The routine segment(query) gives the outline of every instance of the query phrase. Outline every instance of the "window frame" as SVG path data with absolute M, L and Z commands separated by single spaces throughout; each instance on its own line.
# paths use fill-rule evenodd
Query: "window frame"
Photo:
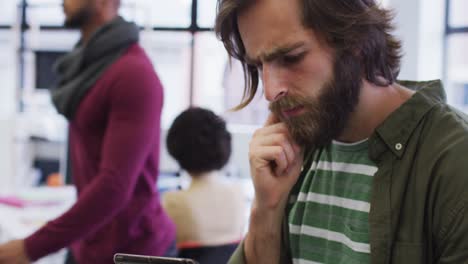
M 443 62 L 442 77 L 445 84 L 449 85 L 452 82 L 449 78 L 449 72 L 450 68 L 449 59 L 449 41 L 451 37 L 463 35 L 468 36 L 468 24 L 463 26 L 453 26 L 450 24 L 451 20 L 451 6 L 454 0 L 445 0 L 445 11 L 443 45 Z M 446 87 L 449 89 L 454 89 L 451 87 Z M 451 102 L 447 102 L 450 104 Z
M 187 87 L 189 96 L 189 107 L 194 105 L 195 86 L 194 75 L 196 63 L 195 60 L 196 34 L 200 32 L 212 32 L 214 28 L 208 27 L 200 27 L 198 24 L 198 0 L 192 0 L 190 24 L 188 27 L 177 27 L 155 26 L 150 29 L 154 32 L 186 32 L 190 34 L 190 50 L 189 73 L 190 71 L 189 80 L 189 87 Z M 19 32 L 18 63 L 18 86 L 19 94 L 23 94 L 25 75 L 25 54 L 27 45 L 25 36 L 27 31 L 31 28 L 27 21 L 28 21 L 28 13 L 30 6 L 27 0 L 19 0 L 17 5 L 19 12 Z M 58 25 L 39 25 L 39 29 L 47 31 L 67 30 L 64 26 Z M 19 106 L 18 106 L 20 113 L 23 109 L 23 102 L 22 96 L 19 96 Z M 9 29 L 13 28 L 13 25 L 0 25 L 0 29 Z

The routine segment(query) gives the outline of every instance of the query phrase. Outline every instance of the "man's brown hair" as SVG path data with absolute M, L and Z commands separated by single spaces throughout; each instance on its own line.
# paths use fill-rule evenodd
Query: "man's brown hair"
M 300 1 L 302 13 L 302 22 L 305 27 L 313 30 L 323 40 L 335 50 L 336 54 L 355 54 L 362 66 L 364 77 L 370 82 L 380 86 L 385 86 L 394 83 L 400 71 L 401 43 L 390 33 L 393 29 L 392 23 L 393 13 L 389 10 L 379 7 L 374 0 L 295 0 Z M 259 83 L 259 73 L 256 66 L 247 64 L 245 60 L 246 51 L 242 41 L 238 27 L 237 18 L 240 12 L 256 1 L 253 0 L 218 0 L 217 13 L 215 29 L 218 38 L 222 41 L 230 56 L 241 61 L 244 69 L 245 81 L 245 88 L 242 102 L 234 109 L 238 110 L 248 105 L 254 97 Z

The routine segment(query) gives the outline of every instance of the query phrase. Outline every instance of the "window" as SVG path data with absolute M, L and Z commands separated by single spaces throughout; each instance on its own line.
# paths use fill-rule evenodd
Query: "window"
M 211 28 L 215 26 L 214 25 L 216 14 L 216 10 L 217 0 L 203 0 L 198 2 L 198 25 L 201 27 Z
M 165 0 L 123 0 L 120 12 L 122 16 L 129 20 L 131 20 L 142 26 L 147 27 L 174 28 L 188 28 L 191 23 L 191 16 L 192 0 L 173 0 L 169 1 Z
M 5 30 L 1 29 L 0 32 L 0 80 L 2 80 L 2 84 L 0 100 L 0 113 L 5 115 L 5 113 L 9 114 L 13 112 L 15 108 L 16 95 L 15 91 L 16 83 L 16 68 L 11 66 L 15 64 L 16 55 L 15 50 L 15 34 L 10 30 Z
M 241 99 L 244 83 L 243 74 L 238 62 L 228 65 L 228 56 L 221 42 L 217 40 L 212 30 L 215 21 L 217 0 L 122 0 L 121 15 L 126 19 L 134 22 L 141 27 L 141 44 L 150 57 L 165 89 L 165 95 L 162 122 L 162 127 L 168 127 L 177 115 L 191 105 L 195 105 L 208 108 L 226 117 L 229 122 L 244 124 L 262 124 L 267 111 L 264 101 L 257 107 L 253 107 L 254 111 L 241 111 L 245 114 L 227 112 L 227 110 L 237 105 Z M 26 0 L 26 6 L 16 5 L 17 0 L 4 0 L 0 5 L 8 5 L 10 11 L 16 8 L 17 12 L 10 18 L 4 16 L 0 18 L 0 26 L 3 20 L 7 21 L 16 19 L 26 25 L 21 31 L 20 46 L 21 50 L 19 84 L 23 100 L 20 104 L 27 108 L 31 93 L 37 90 L 36 84 L 45 85 L 40 78 L 35 81 L 31 65 L 46 63 L 41 55 L 58 53 L 70 50 L 79 37 L 79 32 L 65 29 L 63 25 L 65 18 L 62 5 L 63 0 Z M 26 17 L 17 16 L 23 13 L 19 11 L 24 11 Z
M 447 92 L 450 103 L 468 113 L 468 54 L 466 51 L 466 47 L 468 47 L 468 32 L 464 34 L 450 34 L 447 38 L 447 76 L 446 74 L 447 82 Z
M 468 54 L 466 51 L 466 47 L 468 47 L 468 18 L 466 15 L 466 10 L 468 10 L 468 1 L 464 0 L 446 0 L 447 5 L 446 32 L 446 45 L 445 49 L 446 71 L 445 77 L 446 81 L 446 89 L 449 103 L 457 107 L 468 113 Z
M 449 10 L 449 25 L 452 27 L 468 27 L 468 17 L 466 13 L 467 7 L 468 9 L 468 4 L 466 0 L 448 0 L 450 1 Z
M 28 23 L 31 27 L 48 26 L 58 26 L 62 25 L 65 17 L 63 13 L 62 2 L 61 0 L 28 0 L 28 12 L 26 17 Z
M 191 35 L 186 32 L 160 32 L 151 31 L 145 32 L 141 35 L 141 44 L 151 59 L 155 67 L 157 73 L 164 87 L 164 104 L 162 120 L 162 126 L 166 128 L 170 126 L 175 117 L 190 105 L 190 63 Z
M 19 10 L 17 7 L 18 0 L 3 0 L 1 1 L 0 2 L 0 25 L 3 26 L 10 26 L 14 24 L 16 22 L 17 14 Z
M 195 85 L 194 104 L 201 107 L 208 107 L 218 113 L 224 112 L 225 108 L 224 101 L 223 78 L 228 58 L 227 54 L 221 42 L 216 39 L 214 33 L 210 32 L 206 32 L 202 33 L 197 33 L 195 37 L 195 57 L 194 80 Z
M 151 4 L 150 8 L 151 8 L 152 25 L 156 27 L 189 27 L 191 22 L 191 15 L 192 1 L 188 0 L 173 0 L 169 1 L 165 0 L 150 0 Z
M 194 104 L 198 106 L 209 108 L 221 115 L 230 123 L 249 125 L 258 125 L 263 124 L 267 117 L 268 113 L 268 105 L 259 87 L 256 97 L 249 105 L 241 110 L 235 112 L 230 110 L 241 103 L 244 87 L 244 76 L 242 67 L 239 61 L 233 59 L 229 62 L 227 53 L 224 48 L 221 42 L 217 40 L 213 32 L 205 32 L 196 34 L 195 62 L 195 85 Z

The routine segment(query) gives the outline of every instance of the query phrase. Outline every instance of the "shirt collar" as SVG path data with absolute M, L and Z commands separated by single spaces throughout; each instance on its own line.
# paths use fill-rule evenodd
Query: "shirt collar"
M 424 117 L 434 106 L 442 104 L 446 102 L 446 97 L 441 80 L 434 80 L 425 82 L 399 81 L 398 83 L 410 89 L 417 91 L 414 95 L 397 109 L 380 125 L 377 128 L 370 139 L 369 154 L 371 159 L 377 162 L 382 154 L 389 148 L 396 157 L 401 158 L 405 151 L 409 138 L 420 122 Z

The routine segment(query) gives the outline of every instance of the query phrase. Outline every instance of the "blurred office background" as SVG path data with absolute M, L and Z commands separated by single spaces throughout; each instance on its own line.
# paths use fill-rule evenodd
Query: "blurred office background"
M 69 183 L 69 179 L 65 179 L 67 159 L 66 150 L 67 125 L 64 119 L 55 112 L 49 97 L 49 90 L 57 79 L 50 67 L 56 59 L 73 48 L 79 37 L 79 32 L 63 28 L 62 0 L 1 0 L 0 5 L 0 195 L 20 194 L 27 197 L 36 191 L 36 186 L 46 185 L 49 175 L 61 175 L 63 183 Z M 267 114 L 266 101 L 259 95 L 248 109 L 235 114 L 228 110 L 240 102 L 244 82 L 241 66 L 235 61 L 229 64 L 226 52 L 212 31 L 216 9 L 216 0 L 123 0 L 122 16 L 137 23 L 141 28 L 141 43 L 151 58 L 165 88 L 165 100 L 162 123 L 161 175 L 178 175 L 180 169 L 165 151 L 165 131 L 178 114 L 191 105 L 208 108 L 225 117 L 233 134 L 233 154 L 225 173 L 235 180 L 244 181 L 249 190 L 249 173 L 247 156 L 249 139 L 254 129 L 262 124 Z M 396 9 L 396 33 L 404 42 L 404 54 L 400 79 L 425 80 L 443 78 L 449 103 L 468 112 L 468 11 L 468 0 L 381 0 L 381 4 Z M 57 191 L 57 197 L 70 197 L 69 193 Z M 171 183 L 162 179 L 162 185 Z M 27 234 L 28 230 L 23 230 L 21 234 Z M 36 197 L 43 195 L 40 190 Z

